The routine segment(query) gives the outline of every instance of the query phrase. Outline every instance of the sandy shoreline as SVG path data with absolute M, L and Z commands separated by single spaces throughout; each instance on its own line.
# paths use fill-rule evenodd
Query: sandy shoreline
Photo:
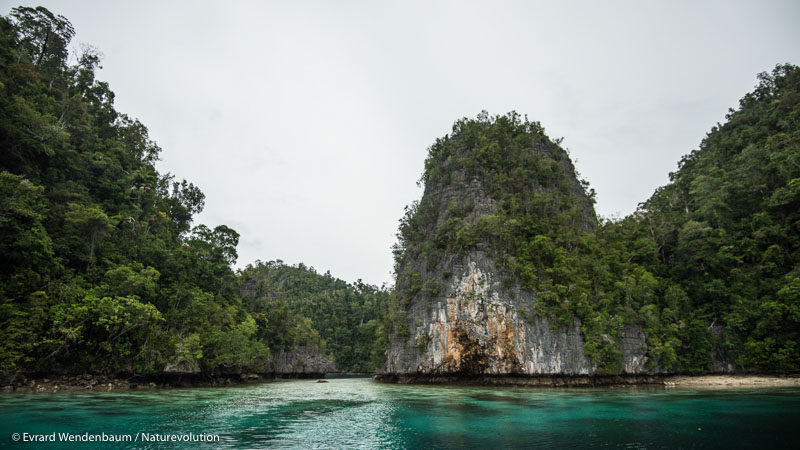
M 666 377 L 663 382 L 665 387 L 688 387 L 729 388 L 742 387 L 744 388 L 767 387 L 789 387 L 793 386 L 800 387 L 800 376 L 743 375 L 702 375 L 700 376 L 676 376 Z
M 378 374 L 372 378 L 378 382 L 407 384 L 498 386 L 577 388 L 588 387 L 633 387 L 700 388 L 721 389 L 725 388 L 800 387 L 800 375 L 730 374 L 686 375 L 657 374 L 589 375 L 544 375 L 530 376 L 508 375 L 479 375 L 475 376 L 431 374 Z

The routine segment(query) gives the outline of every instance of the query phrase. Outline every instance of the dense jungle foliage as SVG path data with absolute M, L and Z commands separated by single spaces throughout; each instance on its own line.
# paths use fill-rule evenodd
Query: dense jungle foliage
M 641 325 L 648 336 L 648 355 L 652 369 L 692 372 L 712 371 L 714 360 L 746 370 L 797 370 L 800 366 L 800 176 L 800 68 L 782 64 L 770 74 L 760 74 L 758 87 L 742 99 L 738 110 L 729 112 L 726 124 L 714 127 L 697 149 L 682 159 L 668 186 L 662 187 L 632 215 L 619 221 L 596 220 L 590 204 L 595 194 L 577 175 L 559 141 L 550 140 L 538 122 L 530 122 L 515 113 L 491 117 L 486 114 L 456 122 L 450 135 L 436 141 L 429 151 L 422 178 L 427 194 L 410 206 L 401 222 L 394 254 L 398 281 L 395 297 L 388 312 L 387 334 L 405 330 L 403 309 L 412 298 L 436 295 L 453 274 L 429 272 L 449 257 L 473 250 L 486 250 L 506 276 L 506 286 L 517 284 L 537 294 L 536 310 L 520 313 L 548 315 L 556 327 L 580 318 L 588 356 L 607 374 L 621 371 L 620 333 L 626 324 Z M 474 194 L 457 196 L 443 212 L 434 199 L 451 186 Z M 488 195 L 493 213 L 474 214 L 474 200 Z M 426 261 L 422 268 L 414 261 Z
M 366 284 L 359 280 L 353 284 L 332 277 L 330 273 L 320 274 L 313 269 L 302 264 L 295 266 L 284 265 L 280 260 L 265 263 L 259 262 L 242 270 L 242 276 L 252 281 L 256 290 L 252 296 L 258 298 L 265 296 L 285 299 L 287 309 L 306 317 L 324 341 L 328 350 L 335 358 L 338 370 L 345 372 L 371 372 L 383 363 L 385 344 L 376 340 L 383 312 L 387 306 L 392 292 Z
M 800 369 L 800 67 L 779 64 L 772 72 L 760 74 L 757 87 L 741 99 L 737 110 L 730 110 L 725 123 L 716 125 L 695 150 L 681 159 L 678 172 L 670 174 L 671 183 L 661 188 L 630 217 L 619 223 L 618 227 L 631 251 L 631 258 L 660 280 L 668 280 L 682 291 L 676 304 L 661 304 L 661 314 L 668 308 L 679 313 L 676 320 L 666 319 L 655 309 L 650 323 L 659 323 L 657 335 L 691 344 L 697 342 L 720 346 L 720 350 L 742 368 L 792 370 Z M 698 354 L 697 369 L 708 369 L 708 361 L 700 361 Z M 714 335 L 712 324 L 720 325 L 721 334 Z M 668 330 L 663 327 L 671 321 L 678 329 Z M 684 332 L 683 324 L 689 324 L 690 333 Z
M 239 235 L 229 227 L 192 226 L 193 216 L 204 208 L 204 194 L 190 182 L 157 172 L 155 165 L 161 150 L 149 137 L 146 126 L 114 109 L 114 94 L 106 83 L 94 78 L 101 54 L 88 46 L 69 63 L 68 45 L 75 32 L 68 20 L 45 9 L 19 7 L 0 21 L 0 268 L 0 372 L 104 372 L 159 373 L 169 366 L 212 373 L 261 372 L 275 350 L 306 344 L 325 346 L 322 336 L 331 340 L 329 347 L 346 368 L 366 369 L 373 340 L 368 337 L 384 292 L 360 283 L 352 287 L 332 278 L 288 268 L 274 268 L 306 283 L 260 303 L 240 297 L 243 276 L 232 271 Z M 320 312 L 337 311 L 328 323 Z M 304 301 L 316 301 L 317 311 L 306 307 Z M 336 287 L 329 295 L 318 290 Z
M 517 285 L 536 293 L 536 308 L 522 315 L 546 314 L 556 327 L 580 318 L 588 356 L 608 374 L 621 370 L 620 333 L 626 324 L 640 325 L 647 334 L 651 368 L 704 373 L 723 361 L 743 370 L 798 371 L 800 361 L 800 68 L 785 64 L 759 76 L 759 84 L 680 163 L 669 184 L 661 188 L 632 215 L 620 220 L 597 220 L 591 207 L 595 193 L 576 175 L 567 153 L 541 126 L 514 113 L 456 121 L 452 133 L 430 147 L 421 181 L 432 194 L 451 188 L 476 194 L 458 196 L 441 211 L 428 195 L 410 207 L 401 222 L 395 253 L 397 291 L 342 281 L 302 265 L 258 262 L 238 273 L 233 272 L 239 235 L 229 227 L 193 226 L 193 217 L 204 208 L 204 194 L 193 184 L 155 170 L 161 149 L 150 139 L 146 126 L 114 109 L 114 92 L 95 76 L 102 57 L 88 45 L 71 58 L 67 49 L 75 31 L 67 20 L 42 8 L 18 8 L 0 19 L 0 336 L 0 372 L 100 372 L 159 373 L 169 366 L 212 373 L 260 372 L 275 351 L 312 343 L 335 359 L 340 371 L 371 371 L 383 362 L 385 345 L 390 336 L 406 329 L 403 310 L 413 298 L 434 298 L 456 274 L 436 270 L 469 251 L 486 250 L 503 274 L 505 287 Z M 491 213 L 475 201 L 482 197 L 490 199 Z

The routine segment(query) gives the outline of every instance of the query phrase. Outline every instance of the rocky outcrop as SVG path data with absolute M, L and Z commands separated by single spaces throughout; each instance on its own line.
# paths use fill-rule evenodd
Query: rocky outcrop
M 163 371 L 166 374 L 197 374 L 202 372 L 200 365 L 198 360 L 181 359 L 174 362 L 166 365 Z
M 597 373 L 597 368 L 586 356 L 579 322 L 576 318 L 566 327 L 554 328 L 547 317 L 536 314 L 534 294 L 525 291 L 503 289 L 494 263 L 481 252 L 471 252 L 454 270 L 459 271 L 444 293 L 432 302 L 415 301 L 406 312 L 409 325 L 408 339 L 393 339 L 387 351 L 387 362 L 384 374 L 424 375 L 458 374 L 463 375 L 591 375 Z M 623 374 L 646 374 L 646 336 L 638 326 L 625 326 L 622 333 Z
M 273 351 L 266 364 L 260 372 L 262 375 L 278 377 L 317 377 L 337 371 L 335 363 L 323 354 L 315 344 L 309 344 L 289 349 L 278 349 Z M 167 365 L 163 371 L 163 375 L 198 375 L 202 373 L 198 360 L 181 360 Z
M 591 201 L 575 175 L 575 169 L 566 152 L 547 138 L 536 124 L 518 122 L 512 113 L 504 118 L 480 118 L 476 121 L 457 123 L 453 135 L 440 140 L 431 148 L 423 177 L 425 189 L 422 199 L 401 223 L 396 292 L 398 313 L 388 347 L 386 364 L 379 373 L 387 380 L 393 377 L 443 379 L 453 376 L 479 377 L 538 376 L 591 376 L 609 373 L 588 358 L 580 321 L 576 318 L 557 327 L 546 312 L 538 309 L 537 294 L 530 289 L 524 289 L 518 276 L 498 267 L 498 254 L 508 261 L 514 253 L 507 238 L 501 245 L 502 233 L 522 227 L 519 218 L 541 228 L 550 224 L 577 235 L 593 231 L 597 223 Z M 646 335 L 638 325 L 623 325 L 615 342 L 622 356 L 617 375 L 647 374 Z
M 277 351 L 270 359 L 266 372 L 278 376 L 324 376 L 324 374 L 337 371 L 334 362 L 322 355 L 317 346 L 312 344 L 286 350 Z

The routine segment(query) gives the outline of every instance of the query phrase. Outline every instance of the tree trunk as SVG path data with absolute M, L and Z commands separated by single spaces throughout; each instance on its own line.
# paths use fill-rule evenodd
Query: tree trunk
M 43 59 L 43 57 L 46 51 L 47 46 L 51 32 L 49 28 L 48 27 L 47 33 L 46 35 L 40 51 L 40 54 L 37 61 L 35 66 L 38 69 Z

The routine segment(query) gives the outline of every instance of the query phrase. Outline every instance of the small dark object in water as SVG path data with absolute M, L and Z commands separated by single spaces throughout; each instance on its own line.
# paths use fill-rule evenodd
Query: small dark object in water
M 326 380 L 321 379 L 317 380 L 317 383 L 325 383 L 329 382 Z

